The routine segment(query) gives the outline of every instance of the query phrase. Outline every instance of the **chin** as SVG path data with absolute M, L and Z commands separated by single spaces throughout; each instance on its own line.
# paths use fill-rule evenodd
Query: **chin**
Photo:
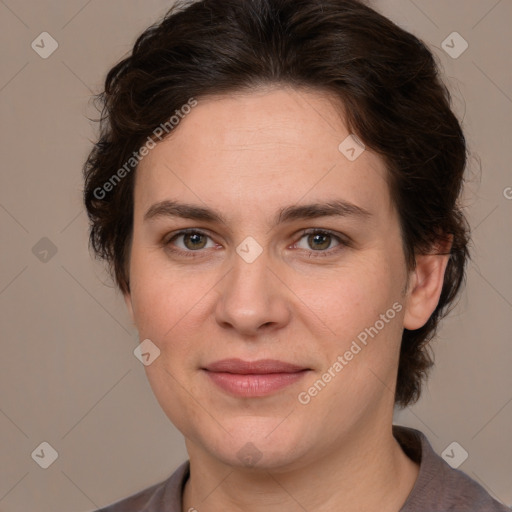
M 268 443 L 268 446 L 258 445 L 251 442 L 245 442 L 238 451 L 233 451 L 233 448 L 226 446 L 222 451 L 210 451 L 211 455 L 225 464 L 231 467 L 239 469 L 246 469 L 250 471 L 288 471 L 301 466 L 301 457 L 296 451 L 293 446 L 281 446 L 277 451 L 274 443 Z
M 226 421 L 222 424 L 227 431 L 218 428 L 214 428 L 210 425 L 207 432 L 197 431 L 195 437 L 201 439 L 201 443 L 211 456 L 232 467 L 254 470 L 288 470 L 301 465 L 301 461 L 307 454 L 304 435 L 290 425 L 284 427 L 283 418 L 250 416 L 250 417 L 232 419 L 232 422 Z M 217 434 L 212 438 L 213 431 Z

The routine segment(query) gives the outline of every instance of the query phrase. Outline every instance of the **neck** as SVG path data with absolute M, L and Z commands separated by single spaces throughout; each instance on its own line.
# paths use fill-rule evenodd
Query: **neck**
M 185 487 L 183 499 L 183 511 L 194 510 L 209 512 L 219 512 L 227 510 L 235 512 L 277 512 L 301 510 L 316 510 L 324 512 L 352 512 L 364 510 L 378 510 L 382 512 L 398 512 L 411 491 L 418 474 L 418 466 L 406 456 L 392 434 L 391 423 L 386 427 L 380 425 L 371 432 L 360 430 L 344 437 L 342 442 L 328 453 L 316 453 L 314 457 L 300 465 L 294 464 L 293 468 L 278 468 L 266 469 L 231 467 L 212 457 L 187 439 L 187 444 L 190 460 L 190 477 Z

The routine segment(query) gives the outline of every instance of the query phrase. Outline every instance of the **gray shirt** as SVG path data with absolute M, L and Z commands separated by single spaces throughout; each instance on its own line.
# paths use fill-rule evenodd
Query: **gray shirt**
M 393 426 L 393 434 L 406 454 L 420 465 L 419 474 L 414 486 L 400 512 L 511 512 L 508 508 L 493 499 L 482 486 L 461 471 L 452 468 L 438 455 L 434 451 L 424 434 L 417 430 L 399 426 Z M 168 479 L 96 512 L 182 512 L 182 491 L 189 474 L 189 461 L 185 461 Z

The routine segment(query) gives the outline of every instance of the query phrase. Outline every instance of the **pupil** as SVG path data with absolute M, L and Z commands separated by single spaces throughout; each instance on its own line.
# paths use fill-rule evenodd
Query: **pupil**
M 204 240 L 202 245 L 200 242 L 200 240 L 202 236 L 201 234 L 196 233 L 194 234 L 190 234 L 185 236 L 185 244 L 189 249 L 192 248 L 192 249 L 201 248 L 204 246 Z M 186 242 L 188 241 L 189 243 Z M 188 246 L 190 245 L 191 247 Z
M 326 234 L 313 234 L 315 235 L 310 235 L 308 241 L 310 245 L 314 245 L 316 242 L 320 241 L 320 245 L 317 244 L 316 247 L 318 249 L 325 249 L 329 247 L 330 241 L 330 235 Z M 324 242 L 322 243 L 321 241 L 323 238 Z

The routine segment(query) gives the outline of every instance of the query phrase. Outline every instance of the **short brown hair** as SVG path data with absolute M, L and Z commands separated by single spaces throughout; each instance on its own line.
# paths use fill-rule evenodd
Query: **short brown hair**
M 84 166 L 85 185 L 84 198 L 91 225 L 90 242 L 97 256 L 106 260 L 121 291 L 129 292 L 128 260 L 133 223 L 133 192 L 136 163 L 131 157 L 160 124 L 193 97 L 199 99 L 212 94 L 228 94 L 270 84 L 312 88 L 333 94 L 342 101 L 348 129 L 386 161 L 391 195 L 399 214 L 404 252 L 409 269 L 415 268 L 415 254 L 431 252 L 439 241 L 451 236 L 453 241 L 440 299 L 435 311 L 423 327 L 413 331 L 405 329 L 402 338 L 395 402 L 404 407 L 420 397 L 422 381 L 433 362 L 427 346 L 436 331 L 438 323 L 453 302 L 464 279 L 468 250 L 469 227 L 458 205 L 466 162 L 465 139 L 459 123 L 451 109 L 449 92 L 439 77 L 438 66 L 424 43 L 360 1 L 355 0 L 201 0 L 176 3 L 161 22 L 147 29 L 136 41 L 132 53 L 109 71 L 104 90 L 98 97 L 102 106 L 101 133 Z M 105 193 L 104 186 L 123 165 L 128 172 Z

